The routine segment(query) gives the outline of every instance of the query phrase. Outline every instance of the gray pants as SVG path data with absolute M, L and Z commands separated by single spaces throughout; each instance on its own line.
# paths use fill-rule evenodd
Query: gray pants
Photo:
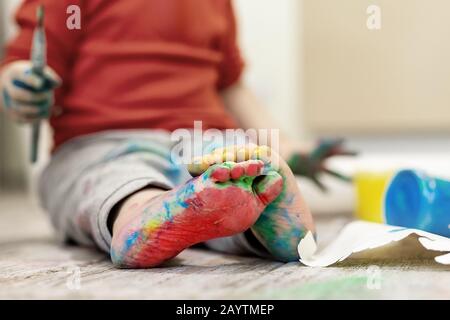
M 110 249 L 111 235 L 107 223 L 110 210 L 123 199 L 144 188 L 153 186 L 169 190 L 191 178 L 184 166 L 174 164 L 170 158 L 170 150 L 174 143 L 170 138 L 170 133 L 162 130 L 122 130 L 118 131 L 105 131 L 73 139 L 60 146 L 53 155 L 50 162 L 41 175 L 39 182 L 39 195 L 42 205 L 49 214 L 59 239 L 63 241 L 71 240 L 83 245 L 96 246 L 107 253 Z M 250 253 L 267 257 L 267 253 L 250 244 L 242 233 L 234 236 L 207 241 L 206 246 L 216 250 L 236 254 Z

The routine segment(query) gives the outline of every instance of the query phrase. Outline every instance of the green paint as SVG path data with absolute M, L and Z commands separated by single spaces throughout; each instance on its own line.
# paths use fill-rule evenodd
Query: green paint
M 256 295 L 251 298 L 266 299 L 359 299 L 372 298 L 376 290 L 372 290 L 368 289 L 367 284 L 370 279 L 366 276 L 351 276 L 349 277 L 337 278 L 318 282 L 306 283 L 300 286 L 267 290 L 261 294 Z
M 266 248 L 277 260 L 287 262 L 298 261 L 299 258 L 297 250 L 297 246 L 299 242 L 306 234 L 306 230 L 291 216 L 295 214 L 291 205 L 296 195 L 291 191 L 287 189 L 287 183 L 283 183 L 283 188 L 279 196 L 265 208 L 260 217 L 254 225 L 252 229 Z M 278 171 L 284 181 L 288 180 L 282 171 Z

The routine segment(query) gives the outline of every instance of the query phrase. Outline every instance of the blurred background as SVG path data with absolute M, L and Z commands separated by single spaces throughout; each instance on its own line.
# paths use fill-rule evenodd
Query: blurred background
M 307 140 L 327 136 L 347 137 L 349 147 L 361 152 L 356 159 L 331 159 L 329 166 L 348 173 L 366 170 L 381 171 L 399 167 L 412 167 L 426 170 L 432 174 L 450 177 L 450 41 L 450 21 L 448 17 L 450 2 L 446 0 L 302 0 L 234 0 L 239 26 L 240 43 L 247 63 L 245 80 L 269 109 L 279 126 L 298 139 Z M 29 128 L 24 128 L 12 123 L 0 113 L 0 189 L 4 191 L 16 189 L 33 190 L 34 177 L 48 159 L 50 132 L 45 132 L 46 143 L 41 143 L 40 163 L 32 168 L 28 163 Z M 312 204 L 319 211 L 351 209 L 352 197 L 351 187 L 330 179 L 325 181 L 332 189 L 325 197 L 306 182 L 304 191 Z M 13 12 L 20 0 L 0 1 L 0 39 L 1 45 L 14 34 Z

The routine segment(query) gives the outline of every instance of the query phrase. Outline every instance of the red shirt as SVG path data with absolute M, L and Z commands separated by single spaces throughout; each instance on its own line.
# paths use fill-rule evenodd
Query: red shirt
M 62 77 L 64 84 L 56 93 L 56 104 L 63 111 L 49 119 L 54 131 L 54 138 L 56 146 L 71 138 L 81 135 L 110 129 L 149 128 L 172 130 L 179 128 L 192 128 L 194 120 L 203 120 L 203 128 L 217 128 L 222 129 L 235 127 L 236 123 L 227 112 L 218 92 L 233 83 L 239 78 L 243 65 L 236 42 L 236 31 L 235 20 L 230 0 L 29 0 L 25 0 L 15 16 L 20 28 L 18 36 L 8 45 L 5 63 L 20 59 L 29 59 L 33 29 L 36 23 L 36 7 L 39 2 L 45 5 L 45 23 L 48 46 L 48 64 Z M 66 12 L 68 5 L 78 5 L 81 10 L 81 30 L 69 30 L 66 26 L 66 19 L 71 15 Z

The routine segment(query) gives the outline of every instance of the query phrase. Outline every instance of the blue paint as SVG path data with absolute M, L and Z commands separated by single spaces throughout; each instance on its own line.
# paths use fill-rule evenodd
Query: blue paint
M 184 201 L 184 199 L 190 198 L 192 195 L 196 193 L 194 180 L 192 179 L 188 181 L 183 188 L 178 189 L 176 198 Z
M 403 227 L 420 229 L 426 231 L 448 237 L 450 237 L 450 181 L 431 177 L 421 172 L 412 170 L 401 170 L 393 178 L 387 189 L 385 199 L 385 213 L 386 223 Z
M 208 180 L 210 178 L 209 174 L 205 174 L 205 173 L 200 177 L 202 177 L 202 181 L 204 182 Z
M 9 94 L 6 89 L 3 89 L 3 98 L 4 104 L 6 108 L 11 108 L 12 104 L 11 98 Z
M 279 259 L 283 261 L 290 261 L 288 262 L 297 261 L 299 258 L 298 253 L 296 249 L 293 250 L 292 245 L 292 240 L 291 235 L 287 235 L 287 239 L 283 237 L 282 238 L 278 238 L 273 244 L 276 249 L 271 253 L 274 255 Z M 300 239 L 301 238 L 294 238 L 299 240 L 298 241 L 299 243 Z
M 18 88 L 26 90 L 35 93 L 42 93 L 53 89 L 57 87 L 58 83 L 44 75 L 35 74 L 42 79 L 42 85 L 38 88 L 33 87 L 20 80 L 14 79 L 12 83 Z M 31 70 L 25 72 L 25 74 L 30 74 Z
M 139 231 L 135 231 L 135 232 L 128 236 L 128 237 L 125 242 L 125 246 L 124 251 L 127 252 L 136 242 L 139 237 L 140 233 Z
M 167 221 L 173 222 L 173 215 L 172 215 L 169 203 L 165 201 L 164 203 L 164 207 L 166 212 L 165 213 L 165 217 Z
M 295 226 L 295 222 L 293 221 L 290 213 L 288 209 L 284 208 L 282 208 L 282 215 L 287 222 L 287 225 L 294 226 Z
M 298 239 L 298 242 L 306 235 L 304 229 L 296 228 L 292 230 L 292 237 L 295 237 L 293 238 Z
M 112 261 L 119 261 L 118 258 L 119 258 L 115 250 L 111 247 L 110 252 L 110 256 Z
M 173 164 L 171 164 L 171 167 L 167 169 L 164 170 L 164 174 L 169 180 L 175 184 L 179 184 L 181 176 L 181 168 Z
M 178 205 L 184 208 L 188 208 L 189 206 L 189 204 L 187 202 L 183 200 L 184 201 L 178 201 Z

